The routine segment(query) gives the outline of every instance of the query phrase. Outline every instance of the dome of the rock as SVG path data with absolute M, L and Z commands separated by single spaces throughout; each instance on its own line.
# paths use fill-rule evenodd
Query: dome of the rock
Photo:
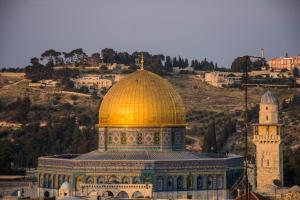
M 178 126 L 186 126 L 185 109 L 181 98 L 168 81 L 153 73 L 146 70 L 137 70 L 137 71 L 129 75 L 113 86 L 108 92 L 104 98 L 100 107 L 99 116 L 99 127 L 155 127 Z

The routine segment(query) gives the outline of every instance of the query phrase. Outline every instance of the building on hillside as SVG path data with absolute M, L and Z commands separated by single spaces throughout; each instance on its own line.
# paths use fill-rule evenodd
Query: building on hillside
M 173 67 L 172 70 L 174 74 L 178 74 L 182 72 L 194 73 L 192 72 L 194 72 L 194 68 L 190 66 L 183 68 L 177 67 Z
M 57 87 L 59 86 L 59 82 L 55 80 L 41 80 L 36 83 L 29 83 L 28 86 L 30 87 L 34 87 L 32 88 L 36 87 L 37 89 L 37 87 L 41 88 L 50 87 Z
M 300 55 L 296 56 L 290 57 L 281 57 L 273 58 L 268 61 L 268 63 L 271 69 L 276 71 L 280 71 L 284 69 L 288 70 L 290 71 L 294 69 L 295 67 L 300 68 Z
M 168 81 L 153 73 L 143 69 L 143 62 L 141 62 L 141 69 L 130 74 L 114 85 L 104 97 L 99 110 L 99 138 L 98 149 L 88 153 L 77 155 L 66 154 L 40 157 L 38 161 L 37 177 L 38 181 L 38 193 L 41 197 L 46 191 L 55 196 L 64 195 L 81 196 L 87 199 L 103 199 L 114 198 L 119 199 L 137 198 L 142 199 L 146 198 L 159 199 L 226 199 L 231 198 L 231 187 L 239 180 L 243 173 L 243 157 L 234 155 L 197 153 L 185 150 L 186 113 L 182 99 Z M 68 183 L 61 187 L 64 182 Z
M 20 123 L 10 122 L 4 121 L 0 121 L 0 130 L 1 128 L 10 129 L 18 129 L 22 127 L 22 124 Z
M 113 63 L 112 64 L 108 64 L 104 65 L 106 66 L 108 70 L 116 70 L 114 69 L 126 70 L 130 67 L 129 66 L 124 64 Z
M 231 76 L 233 77 L 229 76 L 228 77 L 229 73 L 225 72 L 206 72 L 204 76 L 204 81 L 209 84 L 216 87 L 231 87 L 236 85 L 240 85 L 241 83 L 241 77 Z
M 257 185 L 256 190 L 259 192 L 269 194 L 267 193 L 272 193 L 275 191 L 269 191 L 269 188 L 272 188 L 274 180 L 280 180 L 283 184 L 283 163 L 281 141 L 282 124 L 279 123 L 278 118 L 278 111 L 279 103 L 277 98 L 268 90 L 261 98 L 259 114 L 259 123 L 253 125 L 253 141 L 256 146 L 256 174 L 257 176 L 256 181 Z
M 105 89 L 103 88 L 107 89 L 110 88 L 113 84 L 119 81 L 123 77 L 119 74 L 107 74 L 103 75 L 93 74 L 87 74 L 89 75 L 85 75 L 79 78 L 73 79 L 74 85 L 75 83 L 75 88 L 79 89 L 84 86 L 88 88 L 91 91 Z

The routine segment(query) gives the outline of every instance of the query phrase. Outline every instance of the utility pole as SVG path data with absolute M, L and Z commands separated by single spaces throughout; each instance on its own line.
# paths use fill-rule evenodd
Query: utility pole
M 245 56 L 246 60 L 245 73 L 245 82 L 244 86 L 245 104 L 245 111 L 244 115 L 245 131 L 244 140 L 245 138 L 245 150 L 244 155 L 245 159 L 244 178 L 246 190 L 245 193 L 246 191 L 245 197 L 246 195 L 246 200 L 249 200 L 249 192 L 248 175 L 248 171 L 247 173 L 248 165 L 247 161 L 248 147 L 248 110 L 248 97 L 247 99 L 248 91 L 247 85 L 248 83 L 248 63 L 250 58 L 249 56 Z

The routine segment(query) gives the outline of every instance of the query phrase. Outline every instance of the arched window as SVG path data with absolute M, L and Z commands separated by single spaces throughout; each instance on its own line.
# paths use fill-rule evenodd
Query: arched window
M 144 183 L 147 184 L 147 183 L 150 184 L 152 183 L 152 177 L 150 176 L 145 176 L 144 179 Z
M 90 177 L 90 176 L 86 178 L 86 183 L 91 184 L 95 183 L 94 182 L 94 181 L 93 177 Z
M 160 142 L 160 133 L 156 132 L 154 134 L 154 144 L 159 144 Z
M 76 180 L 76 190 L 80 190 L 81 188 L 80 189 L 82 182 L 83 184 L 83 180 L 82 176 L 78 176 Z
M 129 177 L 123 177 L 122 182 L 124 184 L 130 184 L 130 180 Z
M 121 132 L 121 144 L 126 144 L 127 143 L 127 139 L 126 134 L 125 132 Z
M 142 181 L 140 181 L 140 177 L 134 177 L 133 180 L 133 184 L 138 184 Z
M 168 177 L 167 180 L 167 187 L 168 191 L 172 191 L 173 189 L 173 178 L 172 177 Z
M 105 178 L 101 176 L 99 178 L 98 176 L 97 183 L 100 184 L 104 184 L 105 182 Z
M 265 109 L 268 110 L 268 109 L 267 105 Z
M 209 189 L 213 189 L 213 178 L 210 174 L 207 178 L 207 188 Z
M 224 180 L 222 175 L 218 175 L 220 176 L 217 176 L 217 189 L 223 189 L 223 180 Z
M 202 177 L 201 175 L 197 177 L 197 190 L 203 190 L 204 189 L 203 186 L 204 186 L 203 183 L 203 175 Z
M 177 191 L 179 191 L 183 190 L 183 179 L 180 175 L 177 179 Z
M 137 144 L 143 144 L 143 137 L 142 133 L 137 133 Z
M 128 192 L 127 194 L 125 191 L 122 191 L 118 193 L 116 197 L 121 199 L 125 199 L 129 198 Z
M 267 114 L 266 117 L 267 122 L 269 119 Z
M 190 174 L 187 178 L 187 189 L 189 190 L 193 190 L 193 178 Z
M 157 189 L 158 191 L 162 191 L 163 189 L 163 177 L 157 177 Z
M 111 176 L 110 178 L 109 176 L 108 183 L 111 184 L 116 184 L 120 182 L 118 181 L 116 176 Z

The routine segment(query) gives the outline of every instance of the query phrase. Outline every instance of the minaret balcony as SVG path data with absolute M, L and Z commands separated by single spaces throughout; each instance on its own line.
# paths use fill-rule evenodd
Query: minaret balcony
M 254 135 L 253 139 L 255 143 L 256 142 L 280 142 L 281 140 L 280 135 Z

